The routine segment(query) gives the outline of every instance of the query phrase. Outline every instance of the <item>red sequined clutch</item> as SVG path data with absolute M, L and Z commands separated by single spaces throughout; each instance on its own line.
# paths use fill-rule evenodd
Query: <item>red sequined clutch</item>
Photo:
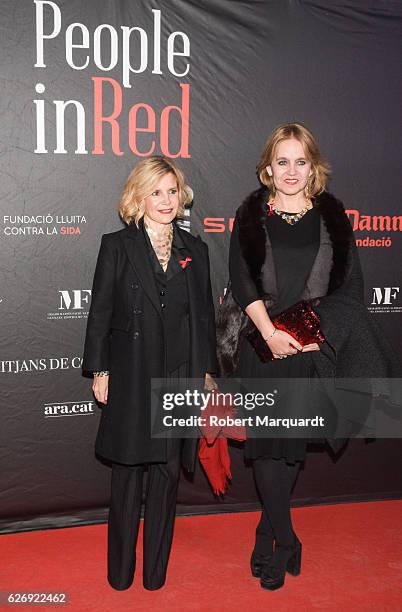
M 288 333 L 302 345 L 325 342 L 325 338 L 320 330 L 320 318 L 307 301 L 300 301 L 276 316 L 271 320 L 275 327 Z M 254 329 L 246 334 L 247 339 L 248 339 L 262 362 L 267 362 L 274 359 L 273 355 L 258 329 L 254 325 Z

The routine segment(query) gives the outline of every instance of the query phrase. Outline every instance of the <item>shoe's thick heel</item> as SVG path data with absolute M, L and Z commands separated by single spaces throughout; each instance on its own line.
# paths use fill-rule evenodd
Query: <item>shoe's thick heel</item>
M 251 568 L 251 572 L 252 576 L 256 578 L 260 578 L 261 576 L 261 566 L 252 565 Z
M 286 568 L 287 572 L 294 576 L 298 576 L 301 572 L 301 564 L 302 546 L 300 542 L 297 542 L 295 552 L 289 560 Z

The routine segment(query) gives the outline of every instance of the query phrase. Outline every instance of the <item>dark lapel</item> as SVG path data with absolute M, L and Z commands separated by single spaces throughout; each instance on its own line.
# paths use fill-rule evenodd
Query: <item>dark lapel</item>
M 201 260 L 201 254 L 198 249 L 195 248 L 195 242 L 193 237 L 184 230 L 177 229 L 177 238 L 178 242 L 181 246 L 180 253 L 180 257 L 184 260 L 188 257 L 191 259 L 184 268 L 184 273 L 186 277 L 190 312 L 190 317 L 195 324 L 197 316 L 203 316 L 202 312 L 197 313 L 200 302 L 200 284 L 204 274 L 203 263 Z
M 169 262 L 166 273 L 167 280 L 169 280 L 174 276 L 179 273 L 183 273 L 183 267 L 180 262 L 185 261 L 189 254 L 188 250 L 181 237 L 178 227 L 174 222 L 173 227 L 174 232 L 173 237 L 171 256 Z
M 153 269 L 149 254 L 145 236 L 143 232 L 143 222 L 141 219 L 138 229 L 134 223 L 127 228 L 127 232 L 123 239 L 128 258 L 135 271 L 144 290 L 153 304 L 158 313 L 162 318 L 162 312 L 160 304 L 160 300 Z
M 328 290 L 329 279 L 331 274 L 333 255 L 333 247 L 321 212 L 320 217 L 320 238 L 319 247 L 307 280 L 301 299 L 309 299 L 325 296 Z M 316 201 L 313 199 L 313 205 L 317 206 Z
M 178 235 L 186 249 L 180 252 L 184 255 L 183 260 L 187 257 L 192 258 L 185 267 L 183 272 L 185 276 L 187 284 L 189 310 L 190 344 L 190 375 L 196 377 L 204 376 L 205 372 L 200 373 L 199 369 L 200 357 L 205 350 L 206 344 L 206 338 L 200 330 L 205 329 L 201 324 L 201 320 L 207 316 L 205 309 L 202 291 L 206 272 L 205 268 L 206 260 L 203 254 L 202 249 L 198 247 L 199 242 L 194 240 L 194 238 L 184 230 L 179 230 Z
M 326 191 L 325 191 L 315 199 L 315 204 L 320 210 L 322 222 L 321 226 L 327 240 L 331 243 L 333 251 L 332 264 L 328 290 L 329 294 L 344 283 L 349 271 L 352 259 L 351 254 L 354 237 L 349 221 L 345 213 L 342 202 Z

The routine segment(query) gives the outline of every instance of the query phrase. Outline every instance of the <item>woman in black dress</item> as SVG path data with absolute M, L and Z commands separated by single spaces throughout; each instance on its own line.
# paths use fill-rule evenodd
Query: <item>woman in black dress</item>
M 218 315 L 218 357 L 221 375 L 251 378 L 368 377 L 398 375 L 394 369 L 392 350 L 364 306 L 362 276 L 352 230 L 342 204 L 325 190 L 329 170 L 322 158 L 312 133 L 302 124 L 291 123 L 280 126 L 269 137 L 258 166 L 258 174 L 263 187 L 252 193 L 237 210 L 231 239 L 229 260 L 230 282 Z M 290 494 L 305 456 L 307 440 L 299 438 L 248 438 L 245 444 L 245 454 L 252 462 L 255 479 L 264 509 L 256 533 L 256 542 L 251 558 L 252 576 L 261 577 L 261 587 L 272 590 L 283 586 L 286 570 L 296 576 L 300 571 L 301 544 L 293 530 L 290 511 Z M 320 327 L 326 339 L 325 343 L 301 346 L 292 336 L 274 327 L 271 318 L 302 300 L 310 300 L 320 317 Z M 274 361 L 263 363 L 245 337 L 251 320 L 257 328 L 273 354 Z M 342 404 L 338 411 L 338 424 L 344 432 L 350 431 L 348 415 L 341 421 Z
M 276 303 L 268 312 L 255 286 L 244 282 L 244 275 L 248 276 L 239 241 L 239 221 L 235 223 L 232 235 L 229 263 L 232 292 L 235 299 L 261 332 L 275 358 L 274 362 L 262 363 L 248 342 L 243 343 L 237 375 L 247 378 L 301 378 L 309 375 L 311 364 L 310 351 L 319 350 L 318 345 L 302 347 L 292 336 L 274 327 L 271 318 L 300 300 L 319 246 L 320 232 L 320 217 L 317 209 L 313 207 L 309 187 L 313 174 L 312 163 L 301 140 L 290 137 L 286 138 L 273 135 L 275 146 L 268 146 L 272 151 L 261 170 L 262 175 L 273 187 L 267 204 L 274 213 L 266 216 L 266 227 L 270 241 L 276 273 L 277 289 Z M 262 584 L 270 588 L 282 581 L 283 569 L 292 560 L 295 573 L 300 565 L 301 545 L 293 531 L 290 512 L 290 493 L 296 479 L 300 464 L 304 460 L 306 440 L 298 438 L 248 438 L 245 447 L 245 456 L 252 460 L 254 475 L 264 508 L 256 534 L 256 542 L 251 561 L 253 575 L 261 577 Z M 326 174 L 326 166 L 320 162 L 322 179 Z M 266 565 L 261 576 L 261 563 Z M 273 552 L 273 540 L 276 544 Z
M 211 291 L 207 245 L 179 227 L 175 219 L 184 215 L 184 205 L 192 200 L 192 191 L 185 183 L 183 174 L 172 160 L 161 156 L 154 156 L 141 161 L 128 176 L 118 210 L 128 227 L 103 236 L 94 277 L 91 306 L 88 319 L 83 362 L 83 369 L 94 373 L 93 390 L 96 398 L 103 406 L 95 448 L 98 455 L 112 462 L 110 511 L 108 521 L 108 582 L 117 590 L 127 589 L 133 581 L 136 563 L 136 548 L 143 491 L 144 472 L 148 471 L 145 495 L 143 586 L 150 591 L 164 586 L 173 533 L 180 462 L 187 470 L 194 471 L 197 440 L 153 437 L 151 429 L 151 380 L 155 378 L 180 379 L 208 377 L 207 373 L 216 371 L 214 310 Z

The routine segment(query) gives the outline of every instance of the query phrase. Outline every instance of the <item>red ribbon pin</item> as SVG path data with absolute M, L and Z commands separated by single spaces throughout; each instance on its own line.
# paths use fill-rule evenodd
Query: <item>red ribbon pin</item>
M 192 258 L 187 256 L 185 260 L 179 260 L 179 262 L 183 269 L 185 269 L 188 263 L 192 261 Z

